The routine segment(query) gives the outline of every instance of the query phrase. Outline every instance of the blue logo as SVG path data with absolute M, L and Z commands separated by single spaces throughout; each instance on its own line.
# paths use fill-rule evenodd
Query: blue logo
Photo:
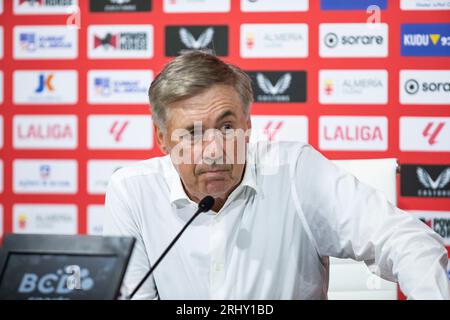
M 403 24 L 401 27 L 401 56 L 450 56 L 450 24 Z
M 33 33 L 21 33 L 20 36 L 20 45 L 22 48 L 22 49 L 27 51 L 32 52 L 36 50 L 36 35 Z
M 104 96 L 108 96 L 111 94 L 110 79 L 108 78 L 103 78 L 96 78 L 94 79 L 95 87 L 96 92 L 100 95 Z
M 50 174 L 50 165 L 41 165 L 39 168 L 41 179 L 45 179 L 49 178 Z
M 387 9 L 387 0 L 321 0 L 321 10 L 366 10 L 370 6 L 376 5 L 382 9 Z

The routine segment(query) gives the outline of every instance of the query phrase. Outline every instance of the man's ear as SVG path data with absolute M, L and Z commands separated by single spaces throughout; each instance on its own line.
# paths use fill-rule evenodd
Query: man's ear
M 156 123 L 153 124 L 154 128 L 156 137 L 156 141 L 160 149 L 164 154 L 168 154 L 169 152 L 166 143 L 165 139 L 165 135 L 164 133 Z
M 251 117 L 252 116 L 248 115 L 246 123 L 247 125 L 248 134 L 246 134 L 246 142 L 249 143 L 251 135 L 251 130 L 252 126 L 251 121 Z

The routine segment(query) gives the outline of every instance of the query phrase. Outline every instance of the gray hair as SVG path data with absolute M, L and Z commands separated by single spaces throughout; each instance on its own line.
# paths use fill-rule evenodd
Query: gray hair
M 170 104 L 196 95 L 217 84 L 223 84 L 232 86 L 241 98 L 244 115 L 248 116 L 250 105 L 253 101 L 253 92 L 250 77 L 238 67 L 224 62 L 214 55 L 201 51 L 190 51 L 181 55 L 166 64 L 162 71 L 156 76 L 149 89 L 149 98 L 153 120 L 161 130 L 165 130 L 165 123 L 167 119 L 167 112 L 166 107 Z

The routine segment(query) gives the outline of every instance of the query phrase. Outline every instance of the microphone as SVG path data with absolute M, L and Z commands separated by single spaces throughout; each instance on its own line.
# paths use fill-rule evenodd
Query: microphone
M 213 206 L 215 201 L 212 196 L 206 196 L 199 202 L 197 211 L 194 214 L 177 235 L 168 246 L 162 254 L 155 263 L 136 287 L 127 298 L 129 301 L 136 293 L 147 279 L 151 275 L 158 265 L 180 237 L 186 229 L 200 213 L 209 211 Z

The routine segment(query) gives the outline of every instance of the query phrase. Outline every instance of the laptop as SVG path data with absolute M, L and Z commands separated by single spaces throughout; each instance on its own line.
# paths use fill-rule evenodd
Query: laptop
M 113 237 L 64 235 L 22 234 L 9 234 L 4 237 L 3 247 L 0 253 L 0 299 L 31 300 L 114 300 L 119 298 L 121 284 L 136 240 L 131 237 Z

